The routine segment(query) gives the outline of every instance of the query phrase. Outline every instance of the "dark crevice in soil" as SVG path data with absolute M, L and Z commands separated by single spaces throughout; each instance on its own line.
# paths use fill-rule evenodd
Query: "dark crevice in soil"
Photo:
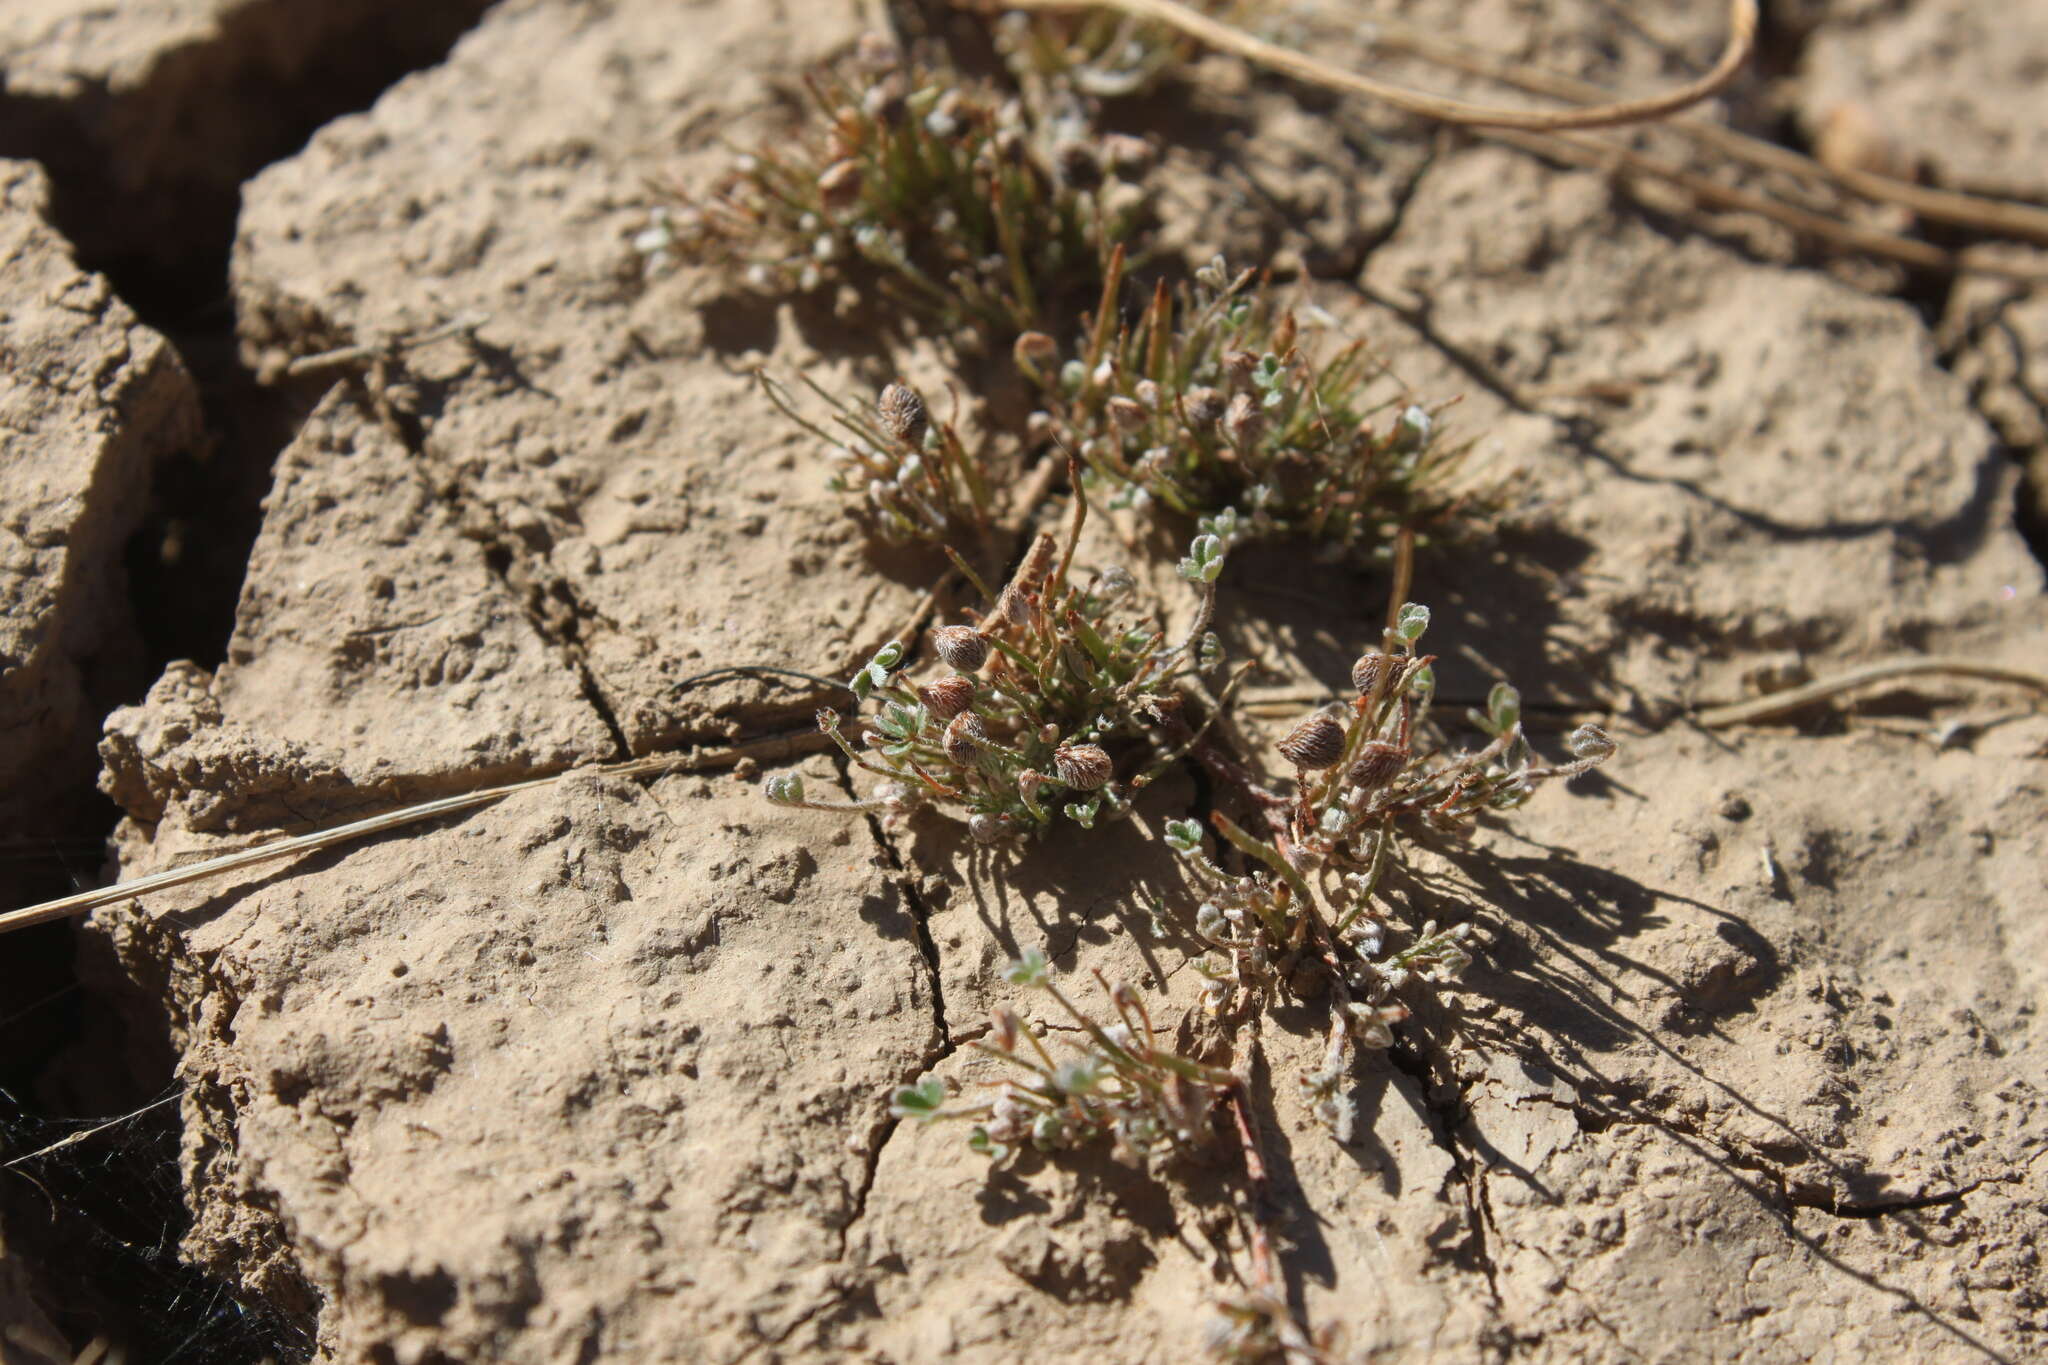
M 932 996 L 932 1021 L 935 1043 L 902 1082 L 908 1084 L 954 1053 L 959 1045 L 950 1032 L 944 1000 L 940 956 L 929 926 L 931 911 L 894 843 L 873 814 L 865 816 L 869 834 L 904 897 L 920 957 L 928 974 Z M 853 1193 L 853 1211 L 842 1233 L 842 1258 L 845 1253 L 845 1236 L 865 1216 L 868 1199 L 877 1176 L 882 1153 L 902 1120 L 891 1116 L 883 1123 L 873 1141 L 864 1152 L 861 1184 Z M 838 785 L 849 800 L 856 799 L 851 776 L 851 765 L 843 754 L 835 753 L 833 759 L 838 775 Z
M 2031 410 L 2030 419 L 2034 431 L 2048 430 L 2048 383 L 2041 366 L 2028 363 L 2033 357 L 2027 341 L 2011 323 L 2007 312 L 2026 295 L 2017 287 L 1992 304 L 1951 325 L 1937 354 L 1938 364 L 1952 373 L 1965 353 L 1985 346 L 2002 349 L 2010 366 L 2009 385 Z M 2018 429 L 2029 425 L 2029 417 L 2014 418 L 1988 399 L 1989 380 L 1981 377 L 1969 386 L 1968 401 L 1995 434 L 2020 471 L 2015 490 L 2015 523 L 2036 560 L 2048 567 L 2048 448 L 2036 443 L 2032 433 Z
M 156 467 L 149 508 L 123 555 L 146 684 L 177 658 L 214 668 L 224 659 L 273 464 L 325 386 L 313 381 L 265 388 L 239 359 L 228 270 L 243 184 L 270 163 L 295 153 L 320 126 L 370 104 L 400 77 L 438 62 L 487 9 L 489 0 L 258 0 L 225 10 L 213 31 L 167 41 L 143 72 L 116 85 L 83 81 L 61 95 L 0 95 L 0 155 L 41 162 L 52 183 L 52 217 L 84 268 L 102 273 L 142 321 L 170 339 L 196 381 L 206 429 L 202 443 Z M 40 1269 L 52 1316 L 77 1348 L 100 1336 L 118 1358 L 160 1361 L 292 1360 L 307 1357 L 313 1344 L 274 1313 L 178 1258 L 189 1221 L 178 1172 L 179 1110 L 172 1104 L 36 1165 L 37 1187 L 16 1179 L 0 1189 L 13 1251 Z M 0 1120 L 10 1153 L 76 1132 L 77 1077 L 94 1077 L 91 1111 L 110 1114 L 155 1098 L 162 1086 L 130 1074 L 123 1058 L 162 1040 L 129 1039 L 112 1003 L 80 986 L 76 925 L 65 921 L 7 938 L 0 999 L 30 1003 L 0 1019 Z M 23 905 L 89 886 L 103 874 L 100 851 L 120 812 L 90 788 L 51 794 L 83 808 L 75 835 L 2 871 L 0 894 Z
M 1427 1112 L 1427 1126 L 1434 1140 L 1449 1156 L 1453 1168 L 1450 1183 L 1462 1189 L 1463 1221 L 1467 1233 L 1462 1242 L 1446 1249 L 1455 1264 L 1483 1275 L 1487 1283 L 1491 1305 L 1497 1311 L 1501 1302 L 1497 1279 L 1497 1268 L 1491 1248 L 1492 1218 L 1483 1193 L 1484 1173 L 1474 1169 L 1472 1157 L 1458 1140 L 1457 1131 L 1466 1118 L 1462 1091 L 1445 1097 L 1432 1074 L 1431 1063 L 1410 1039 L 1397 1034 L 1395 1044 L 1385 1051 L 1390 1064 L 1414 1081 Z

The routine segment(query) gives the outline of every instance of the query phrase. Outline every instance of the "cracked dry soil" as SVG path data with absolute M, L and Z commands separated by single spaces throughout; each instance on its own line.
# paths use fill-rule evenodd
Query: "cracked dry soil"
M 1271 259 L 1420 393 L 1465 395 L 1455 421 L 1517 485 L 1510 525 L 1488 549 L 1419 562 L 1449 697 L 1513 676 L 1550 737 L 1597 717 L 1625 740 L 1621 762 L 1462 846 L 1421 853 L 1394 888 L 1416 917 L 1478 918 L 1487 944 L 1450 1009 L 1426 1006 L 1358 1076 L 1359 1142 L 1343 1148 L 1308 1118 L 1297 1079 L 1321 1059 L 1316 1020 L 1278 1012 L 1241 1064 L 1264 1114 L 1290 1297 L 1361 1360 L 2025 1361 L 2043 1350 L 2048 1129 L 2037 1002 L 2048 974 L 2048 720 L 1991 687 L 1895 689 L 1836 719 L 1706 733 L 1682 716 L 1790 652 L 1820 675 L 1910 649 L 2042 666 L 2043 574 L 2015 527 L 2016 460 L 2039 454 L 2039 319 L 2048 293 L 1835 273 L 1764 230 L 1644 208 L 1607 181 L 1208 63 L 1188 90 L 1109 115 L 1170 142 L 1158 183 L 1172 252 Z M 786 680 L 694 674 L 749 662 L 839 676 L 912 619 L 933 566 L 871 551 L 825 489 L 824 454 L 789 434 L 742 372 L 758 359 L 847 392 L 934 364 L 927 348 L 725 294 L 703 271 L 641 278 L 631 248 L 650 171 L 698 177 L 778 120 L 790 81 L 858 33 L 854 3 L 505 0 L 500 5 L 36 0 L 0 20 L 0 162 L 6 589 L 0 778 L 17 828 L 76 838 L 116 803 L 118 876 L 402 803 L 593 760 L 795 733 L 822 696 Z M 1216 1172 L 1161 1186 L 1086 1157 L 991 1171 L 949 1131 L 892 1124 L 887 1091 L 928 1071 L 970 1082 L 1001 964 L 1025 946 L 1193 1002 L 1159 823 L 1199 794 L 1161 790 L 1133 824 L 993 859 L 932 824 L 899 830 L 765 805 L 749 780 L 706 772 L 639 782 L 589 776 L 415 831 L 102 911 L 77 931 L 86 1017 L 13 1084 L 75 1114 L 176 1079 L 188 1259 L 282 1321 L 277 1350 L 345 1361 L 1188 1359 L 1233 1236 Z M 2023 176 L 2048 120 L 2018 93 L 2043 21 L 1904 61 L 1964 0 L 1786 7 L 1812 24 L 1730 107 L 1811 125 L 1842 97 L 1927 109 L 1913 154 L 1976 181 Z M 1712 56 L 1712 6 L 1414 0 L 1403 14 L 1584 78 L 1639 89 Z M 1236 556 L 1223 586 L 1227 642 L 1272 664 L 1261 695 L 1326 689 L 1377 629 L 1385 581 L 1267 549 Z M 141 489 L 194 448 L 264 491 L 225 642 L 176 658 L 150 619 L 177 578 Z M 93 1331 L 35 1253 L 38 1206 L 17 1188 L 0 1205 L 0 1359 L 66 1359 Z M 160 226 L 239 189 L 226 300 L 138 319 L 223 246 Z M 259 388 L 296 358 L 469 316 L 484 323 L 386 366 Z M 205 141 L 320 80 L 363 87 L 232 145 Z M 142 125 L 171 151 L 81 170 L 77 150 Z M 820 788 L 846 777 L 793 737 L 782 750 Z M 231 321 L 241 354 L 223 382 L 200 358 Z M 1256 751 L 1281 715 L 1250 706 L 1241 739 Z M 1083 556 L 1124 554 L 1098 524 Z

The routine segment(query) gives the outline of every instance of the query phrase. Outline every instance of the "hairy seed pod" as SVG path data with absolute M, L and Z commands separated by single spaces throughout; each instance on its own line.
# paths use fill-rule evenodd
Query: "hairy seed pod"
M 859 163 L 850 159 L 842 159 L 831 164 L 819 175 L 818 188 L 822 202 L 826 209 L 834 212 L 843 211 L 859 201 L 863 185 L 863 173 Z
M 1187 391 L 1183 400 L 1186 419 L 1196 429 L 1203 430 L 1212 426 L 1222 418 L 1226 410 L 1226 401 L 1222 393 L 1213 387 L 1204 386 Z
M 1062 783 L 1077 790 L 1092 791 L 1100 788 L 1110 780 L 1114 768 L 1109 755 L 1099 746 L 1092 744 L 1062 744 L 1055 751 L 1053 760 L 1055 772 Z
M 970 708 L 974 699 L 975 689 L 971 679 L 954 673 L 920 686 L 917 690 L 918 697 L 928 711 L 942 721 L 950 721 Z
M 1116 394 L 1108 400 L 1107 410 L 1114 423 L 1120 428 L 1127 431 L 1142 427 L 1148 419 L 1148 413 L 1142 404 L 1131 398 Z
M 1225 353 L 1222 359 L 1223 367 L 1233 389 L 1248 392 L 1253 386 L 1253 381 L 1258 368 L 1258 357 L 1252 352 L 1240 348 Z
M 1149 410 L 1155 412 L 1159 410 L 1161 402 L 1161 390 L 1156 382 L 1148 378 L 1139 381 L 1134 388 L 1135 399 Z
M 1397 661 L 1390 655 L 1377 651 L 1366 651 L 1354 662 L 1350 675 L 1352 685 L 1361 697 L 1368 696 L 1376 690 L 1383 690 L 1394 674 Z
M 1003 1052 L 1013 1051 L 1018 1043 L 1021 1026 L 1019 1018 L 1014 1011 L 1004 1006 L 992 1011 L 992 1044 Z
M 1231 400 L 1224 422 L 1225 433 L 1232 446 L 1242 451 L 1256 444 L 1265 431 L 1265 420 L 1256 401 L 1249 394 L 1240 393 Z
M 1350 784 L 1368 791 L 1375 791 L 1388 784 L 1404 770 L 1410 758 L 1408 749 L 1386 741 L 1374 740 L 1363 745 L 1360 754 L 1347 771 L 1347 779 Z
M 990 739 L 986 727 L 977 715 L 969 711 L 957 715 L 946 727 L 942 741 L 944 751 L 954 762 L 964 765 L 973 763 L 985 749 Z
M 929 425 L 927 410 L 923 399 L 916 391 L 897 381 L 884 387 L 877 404 L 878 417 L 885 430 L 914 449 L 921 448 Z
M 1344 728 L 1327 714 L 1318 712 L 1296 726 L 1277 746 L 1282 755 L 1300 769 L 1323 769 L 1334 765 L 1342 756 L 1344 745 Z
M 979 669 L 988 657 L 989 648 L 987 638 L 973 627 L 956 625 L 937 628 L 932 633 L 932 642 L 935 651 L 944 663 L 961 673 L 971 673 Z
M 1297 334 L 1298 326 L 1293 312 L 1288 312 L 1282 316 L 1273 329 L 1269 344 L 1272 352 L 1284 358 L 1292 348 Z
M 1028 331 L 1019 335 L 1013 346 L 1013 358 L 1019 369 L 1029 376 L 1037 378 L 1051 375 L 1058 364 L 1059 350 L 1057 342 L 1044 332 Z

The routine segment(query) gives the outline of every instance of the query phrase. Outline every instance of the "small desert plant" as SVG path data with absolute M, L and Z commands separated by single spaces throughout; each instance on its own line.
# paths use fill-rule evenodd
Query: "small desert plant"
M 1111 245 L 1126 238 L 1142 216 L 1144 193 L 1122 177 L 1142 168 L 1150 150 L 1131 139 L 1104 143 L 1066 122 L 1040 127 L 1020 102 L 955 73 L 921 65 L 884 40 L 869 38 L 847 58 L 809 78 L 816 117 L 796 133 L 740 157 L 726 178 L 703 197 L 675 189 L 641 242 L 643 250 L 739 268 L 753 288 L 772 293 L 805 292 L 874 277 L 894 303 L 951 331 L 976 326 L 1006 336 L 1037 324 L 1049 301 L 1079 284 L 1091 292 Z
M 840 432 L 835 434 L 801 415 L 784 389 L 764 372 L 760 377 L 769 398 L 788 418 L 827 444 L 835 467 L 828 486 L 850 498 L 853 512 L 883 540 L 973 545 L 987 531 L 994 508 L 990 474 L 979 451 L 970 451 L 952 422 L 933 422 L 921 393 L 899 381 L 884 387 L 871 411 L 826 393 L 806 377 L 801 381 L 830 408 Z
M 1037 536 L 1010 582 L 978 621 L 937 628 L 931 642 L 941 670 L 916 683 L 903 674 L 907 650 L 892 641 L 858 672 L 848 686 L 868 709 L 854 745 L 838 712 L 821 711 L 818 722 L 852 764 L 884 780 L 870 795 L 852 804 L 811 801 L 795 775 L 777 775 L 766 784 L 767 797 L 781 804 L 881 812 L 894 818 L 925 804 L 960 813 L 978 843 L 1043 831 L 1060 811 L 1084 827 L 1127 813 L 1130 795 L 1172 764 L 1202 733 L 1188 730 L 1182 682 L 1219 661 L 1220 648 L 1209 628 L 1224 551 L 1214 537 L 1198 537 L 1180 568 L 1201 597 L 1191 625 L 1175 644 L 1156 620 L 1133 609 L 1133 577 L 1118 568 L 1094 574 L 1084 585 L 1071 582 L 1071 559 L 1087 504 L 1079 497 L 1064 550 L 1050 533 Z
M 1045 332 L 1026 332 L 1013 344 L 1016 363 L 1045 403 L 1033 432 L 1076 453 L 1114 505 L 1154 505 L 1197 519 L 1225 540 L 1295 533 L 1338 544 L 1384 550 L 1403 528 L 1427 528 L 1460 506 L 1450 483 L 1463 452 L 1442 440 L 1436 415 L 1420 406 L 1369 396 L 1381 369 L 1360 340 L 1314 360 L 1296 314 L 1280 307 L 1269 284 L 1251 269 L 1232 276 L 1219 258 L 1176 293 L 1161 282 L 1134 321 L 1119 326 L 1117 307 L 1122 262 L 1113 257 L 1094 324 L 1069 357 Z
M 1027 1143 L 1040 1150 L 1068 1149 L 1107 1138 L 1117 1161 L 1141 1167 L 1175 1155 L 1200 1151 L 1213 1142 L 1212 1114 L 1218 1102 L 1240 1086 L 1233 1072 L 1183 1058 L 1162 1047 L 1139 994 L 1125 982 L 1112 985 L 1097 975 L 1118 1022 L 1103 1025 L 1076 1006 L 1054 979 L 1043 953 L 1032 948 L 1005 970 L 1010 984 L 1046 993 L 1079 1028 L 1079 1036 L 1061 1039 L 1068 1056 L 1059 1060 L 1012 1009 L 997 1009 L 988 1039 L 972 1046 L 1015 1067 L 1022 1074 L 995 1084 L 992 1098 L 969 1104 L 951 1104 L 944 1083 L 935 1077 L 893 1092 L 891 1113 L 924 1121 L 962 1119 L 974 1122 L 969 1141 L 975 1150 L 1000 1163 Z
M 1485 710 L 1472 718 L 1492 739 L 1478 750 L 1450 754 L 1421 743 L 1435 686 L 1433 658 L 1413 652 L 1429 621 L 1427 609 L 1409 603 L 1385 635 L 1384 648 L 1363 653 L 1351 671 L 1355 697 L 1345 717 L 1318 710 L 1278 741 L 1279 753 L 1296 771 L 1292 798 L 1252 790 L 1266 815 L 1264 829 L 1248 830 L 1219 810 L 1210 818 L 1224 841 L 1243 857 L 1246 871 L 1228 872 L 1204 851 L 1201 828 L 1193 820 L 1167 822 L 1167 839 L 1188 861 L 1203 891 L 1194 930 L 1213 955 L 1201 963 L 1213 1008 L 1225 1013 L 1248 1009 L 1282 994 L 1308 996 L 1334 989 L 1337 1012 L 1325 1066 L 1308 1078 L 1320 1114 L 1347 1139 L 1353 1114 L 1342 1086 L 1350 1043 L 1386 1048 L 1407 1011 L 1393 996 L 1411 981 L 1448 985 L 1469 965 L 1469 922 L 1441 929 L 1433 922 L 1405 929 L 1389 924 L 1375 902 L 1381 877 L 1402 836 L 1417 830 L 1459 831 L 1481 810 L 1508 810 L 1524 802 L 1537 784 L 1582 773 L 1613 755 L 1617 745 L 1598 727 L 1583 724 L 1567 740 L 1574 759 L 1554 766 L 1535 763 L 1522 727 L 1518 694 L 1506 683 L 1494 686 Z

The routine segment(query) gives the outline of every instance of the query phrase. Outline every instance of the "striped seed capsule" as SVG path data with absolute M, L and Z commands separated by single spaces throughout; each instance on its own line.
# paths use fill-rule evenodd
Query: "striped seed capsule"
M 1205 430 L 1221 420 L 1226 410 L 1226 400 L 1223 394 L 1213 387 L 1203 386 L 1188 391 L 1183 398 L 1185 416 L 1190 425 L 1199 430 Z
M 973 627 L 955 625 L 938 628 L 931 633 L 933 646 L 940 659 L 950 667 L 962 673 L 973 673 L 987 660 L 989 649 L 987 638 Z
M 1366 651 L 1353 663 L 1350 676 L 1353 687 L 1363 697 L 1383 689 L 1392 676 L 1395 661 L 1390 655 L 1377 651 Z
M 929 423 L 926 406 L 921 396 L 906 385 L 898 382 L 889 384 L 881 393 L 877 407 L 878 417 L 885 430 L 914 449 L 921 448 Z
M 987 729 L 979 717 L 970 710 L 956 716 L 947 724 L 941 744 L 945 752 L 954 762 L 964 765 L 974 762 L 985 749 L 989 741 Z
M 920 686 L 917 690 L 918 697 L 929 712 L 940 720 L 949 722 L 970 709 L 976 691 L 971 680 L 958 674 L 953 674 Z
M 1344 728 L 1328 715 L 1319 712 L 1297 725 L 1277 746 L 1282 755 L 1299 769 L 1323 769 L 1334 765 L 1342 756 L 1344 745 Z
M 1098 789 L 1109 781 L 1113 773 L 1112 761 L 1106 751 L 1094 744 L 1062 744 L 1055 750 L 1053 762 L 1056 775 L 1062 783 L 1077 790 L 1090 791 Z
M 1376 740 L 1366 743 L 1362 748 L 1360 754 L 1347 771 L 1347 779 L 1351 785 L 1370 791 L 1375 791 L 1391 782 L 1406 766 L 1410 756 L 1408 750 L 1389 742 Z

